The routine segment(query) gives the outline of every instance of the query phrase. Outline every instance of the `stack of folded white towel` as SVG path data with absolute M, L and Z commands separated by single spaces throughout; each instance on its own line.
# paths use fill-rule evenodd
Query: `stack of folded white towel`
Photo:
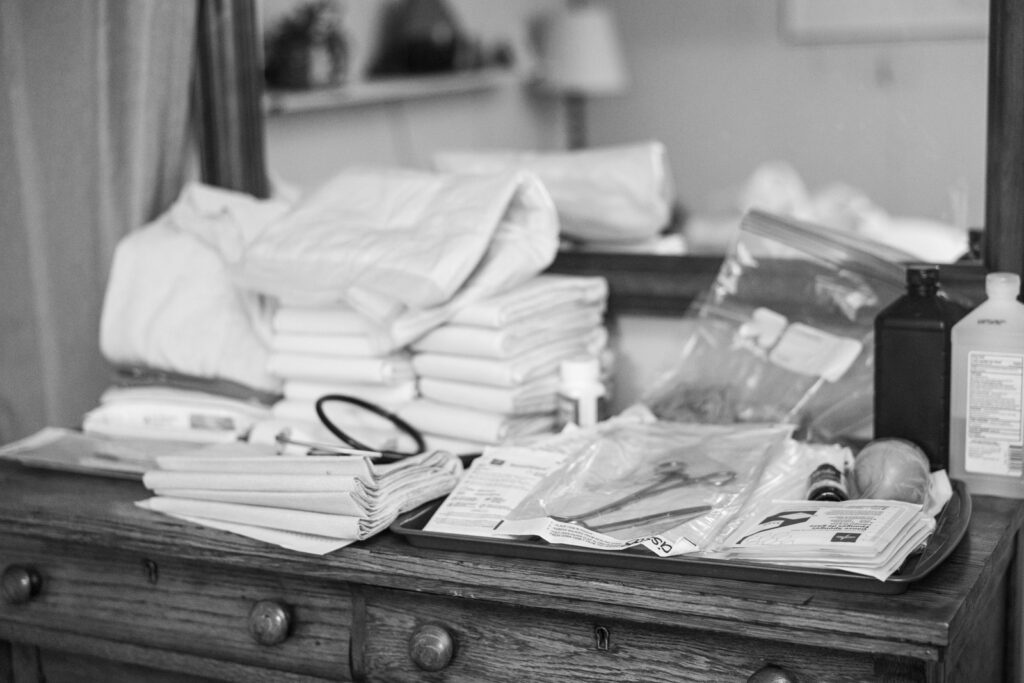
M 437 451 L 382 464 L 360 456 L 277 455 L 273 446 L 236 442 L 158 457 L 157 468 L 144 473 L 143 483 L 154 495 L 137 503 L 141 507 L 304 552 L 322 554 L 369 537 L 387 528 L 400 514 L 451 492 L 463 470 L 461 460 L 449 453 Z
M 281 305 L 275 312 L 272 321 L 271 353 L 268 362 L 268 371 L 283 380 L 283 398 L 273 406 L 273 417 L 280 422 L 289 424 L 319 440 L 336 441 L 323 427 L 315 411 L 316 400 L 324 395 L 339 394 L 353 396 L 391 411 L 417 397 L 416 382 L 409 355 L 406 349 L 393 349 L 380 327 L 367 317 L 342 304 L 326 306 Z M 401 438 L 391 424 L 364 410 L 342 403 L 331 403 L 325 410 L 342 429 L 366 444 L 383 449 L 407 449 L 394 441 Z
M 541 274 L 512 289 L 461 308 L 450 320 L 412 343 L 412 366 L 418 379 L 420 398 L 401 407 L 397 414 L 425 433 L 428 445 L 462 452 L 479 451 L 482 447 L 554 431 L 556 424 L 557 394 L 560 362 L 583 355 L 599 357 L 607 345 L 608 333 L 603 321 L 608 292 L 607 280 L 600 277 Z

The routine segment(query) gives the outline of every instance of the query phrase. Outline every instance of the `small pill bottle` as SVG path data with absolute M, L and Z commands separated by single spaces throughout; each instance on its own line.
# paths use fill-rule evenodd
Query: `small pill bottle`
M 601 370 L 600 361 L 597 357 L 584 356 L 564 360 L 560 365 L 560 380 L 557 396 L 557 421 L 559 430 L 569 424 L 574 424 L 580 427 L 591 427 L 606 417 L 606 388 L 600 378 Z
M 816 468 L 809 477 L 808 483 L 807 500 L 841 502 L 847 500 L 849 496 L 843 473 L 832 464 L 824 463 Z

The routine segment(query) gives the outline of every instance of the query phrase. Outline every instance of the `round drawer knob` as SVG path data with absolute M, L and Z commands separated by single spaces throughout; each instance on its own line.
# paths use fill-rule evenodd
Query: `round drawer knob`
M 20 565 L 11 565 L 5 568 L 2 577 L 2 587 L 5 600 L 11 604 L 23 604 L 28 602 L 40 592 L 42 581 L 40 574 L 33 568 Z
M 270 646 L 284 642 L 288 636 L 289 632 L 291 619 L 288 609 L 283 605 L 274 601 L 265 600 L 257 602 L 251 610 L 248 619 L 248 629 L 251 636 L 260 644 Z
M 748 683 L 798 683 L 798 678 L 793 674 L 781 667 L 773 665 L 766 665 L 750 676 L 747 680 Z
M 454 640 L 445 628 L 435 625 L 425 625 L 418 629 L 411 637 L 409 643 L 409 650 L 410 656 L 416 666 L 425 671 L 439 671 L 445 668 L 450 663 L 454 653 Z

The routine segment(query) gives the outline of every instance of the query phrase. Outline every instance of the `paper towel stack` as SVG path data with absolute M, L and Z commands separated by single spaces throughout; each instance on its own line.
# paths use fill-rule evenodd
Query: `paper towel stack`
M 145 472 L 142 483 L 155 495 L 136 504 L 141 507 L 304 552 L 323 554 L 367 538 L 387 528 L 399 514 L 450 493 L 462 472 L 461 460 L 448 452 L 436 451 L 381 465 L 360 456 L 297 456 L 277 455 L 271 446 L 238 442 L 216 445 L 157 458 L 157 469 Z
M 417 396 L 416 381 L 407 349 L 393 349 L 385 333 L 372 320 L 348 307 L 340 304 L 320 307 L 283 305 L 275 311 L 272 321 L 271 353 L 268 362 L 268 370 L 283 381 L 283 399 L 273 406 L 273 417 L 280 422 L 291 425 L 319 440 L 337 441 L 320 423 L 314 407 L 317 399 L 328 394 L 351 395 L 393 412 Z M 329 416 L 343 429 L 363 442 L 378 448 L 409 448 L 395 443 L 400 437 L 391 424 L 367 411 L 343 404 L 330 403 Z
M 448 322 L 432 330 L 411 345 L 413 370 L 417 374 L 420 398 L 399 408 L 399 415 L 423 432 L 430 446 L 454 448 L 462 452 L 481 450 L 484 446 L 503 443 L 538 434 L 549 433 L 555 429 L 560 362 L 583 355 L 599 356 L 607 345 L 608 333 L 603 321 L 608 292 L 607 281 L 600 277 L 543 274 L 503 293 L 461 308 Z

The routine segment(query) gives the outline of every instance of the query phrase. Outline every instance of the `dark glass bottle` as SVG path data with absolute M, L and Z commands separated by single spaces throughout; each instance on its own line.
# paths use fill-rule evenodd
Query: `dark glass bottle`
M 848 499 L 848 493 L 842 472 L 833 465 L 826 463 L 817 467 L 809 476 L 808 485 L 807 500 L 841 502 Z
M 948 469 L 948 455 L 950 392 L 951 329 L 969 310 L 947 298 L 940 288 L 938 265 L 911 265 L 906 272 L 907 293 L 877 314 L 875 322 L 874 438 L 897 437 L 916 443 L 927 454 L 933 470 Z

